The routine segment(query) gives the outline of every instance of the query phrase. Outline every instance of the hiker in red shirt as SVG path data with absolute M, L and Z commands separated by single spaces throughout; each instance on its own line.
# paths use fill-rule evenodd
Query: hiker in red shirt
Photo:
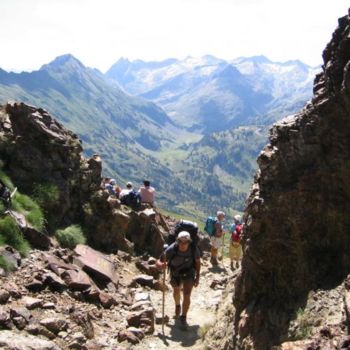
M 240 242 L 243 229 L 242 218 L 240 215 L 235 215 L 234 218 L 234 222 L 231 226 L 231 237 L 229 251 L 229 255 L 231 262 L 231 269 L 238 268 L 240 264 L 239 263 L 242 257 L 242 247 Z M 234 263 L 235 261 L 235 265 L 234 267 Z

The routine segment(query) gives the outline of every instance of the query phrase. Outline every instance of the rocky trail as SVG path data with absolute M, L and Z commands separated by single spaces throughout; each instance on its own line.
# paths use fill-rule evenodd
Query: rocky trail
M 162 323 L 156 324 L 154 335 L 148 338 L 141 344 L 133 348 L 138 350 L 145 349 L 203 349 L 202 338 L 209 328 L 213 327 L 215 320 L 215 314 L 225 289 L 228 278 L 233 274 L 229 266 L 229 260 L 225 260 L 216 267 L 213 268 L 206 257 L 202 262 L 201 280 L 199 286 L 193 290 L 192 294 L 190 310 L 188 314 L 188 322 L 189 326 L 187 330 L 183 330 L 178 321 L 174 317 L 175 308 L 171 290 L 169 289 L 165 294 L 165 318 L 169 317 L 169 322 L 164 325 L 164 335 L 162 331 Z M 151 291 L 150 296 L 152 303 L 157 311 L 157 318 L 160 322 L 162 314 L 162 292 Z
M 184 332 L 174 318 L 174 304 L 170 284 L 166 282 L 168 289 L 165 293 L 165 315 L 169 320 L 164 326 L 164 335 L 162 331 L 162 276 L 152 277 L 152 265 L 155 259 L 151 257 L 134 257 L 125 253 L 105 255 L 115 268 L 114 282 L 102 283 L 96 277 L 97 270 L 93 271 L 92 266 L 85 260 L 86 265 L 80 265 L 78 252 L 82 253 L 84 249 L 80 248 L 73 251 L 57 247 L 45 252 L 38 250 L 32 251 L 29 257 L 20 259 L 17 271 L 0 277 L 0 349 L 47 350 L 72 349 L 88 350 L 165 349 L 203 349 L 202 339 L 204 335 L 215 323 L 215 314 L 229 279 L 238 273 L 230 270 L 228 261 L 221 262 L 218 267 L 212 267 L 206 252 L 203 258 L 200 285 L 193 290 L 191 307 L 188 316 L 188 329 Z M 87 251 L 95 262 L 104 256 L 88 247 Z M 146 275 L 145 266 L 151 267 Z M 106 272 L 102 269 L 98 273 Z

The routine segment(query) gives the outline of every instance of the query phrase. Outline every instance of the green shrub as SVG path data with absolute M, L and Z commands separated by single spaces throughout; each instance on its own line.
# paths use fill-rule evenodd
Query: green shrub
M 0 219 L 0 245 L 6 244 L 11 246 L 17 250 L 18 250 L 21 256 L 27 256 L 29 252 L 30 248 L 29 243 L 24 239 L 20 230 L 17 224 L 13 218 L 9 216 Z
M 15 271 L 16 268 L 14 264 L 6 259 L 5 257 L 1 256 L 0 257 L 0 267 L 2 268 L 7 272 Z
M 36 201 L 40 206 L 40 207 L 45 209 L 49 209 L 55 206 L 57 203 L 59 199 L 59 190 L 57 186 L 52 184 L 47 183 L 44 183 L 40 184 L 35 184 L 33 190 L 33 196 Z
M 23 214 L 31 225 L 37 230 L 42 231 L 44 227 L 45 223 L 45 219 L 40 206 L 29 197 L 18 192 L 17 192 L 12 201 L 12 208 L 17 211 Z
M 72 225 L 62 230 L 58 230 L 55 232 L 55 236 L 59 242 L 62 247 L 63 247 L 74 249 L 78 244 L 85 244 L 86 240 L 86 239 L 80 226 L 76 225 Z

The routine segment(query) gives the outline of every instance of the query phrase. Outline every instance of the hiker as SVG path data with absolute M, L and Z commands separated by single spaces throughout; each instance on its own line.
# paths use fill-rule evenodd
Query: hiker
M 131 182 L 128 182 L 125 189 L 122 190 L 119 195 L 120 202 L 121 204 L 126 205 L 130 207 L 134 210 L 139 210 L 141 207 L 141 201 L 140 194 L 135 191 Z
M 119 195 L 119 199 L 121 199 L 125 196 L 129 194 L 133 189 L 133 184 L 131 182 L 127 182 L 126 187 L 125 189 L 122 189 Z
M 114 179 L 106 179 L 105 183 L 104 184 L 104 188 L 108 191 L 110 195 L 112 195 L 116 196 L 115 185 L 116 187 L 116 180 Z
M 214 234 L 210 237 L 211 245 L 211 257 L 210 262 L 214 265 L 218 265 L 218 261 L 217 257 L 218 255 L 218 251 L 222 243 L 222 235 L 224 234 L 223 229 L 222 221 L 225 219 L 225 213 L 222 211 L 218 211 L 216 216 L 216 220 L 214 228 Z
M 2 180 L 0 180 L 0 199 L 4 204 L 7 210 L 10 207 L 11 203 L 11 195 L 10 191 Z
M 143 181 L 143 186 L 140 187 L 138 192 L 140 193 L 142 203 L 147 203 L 153 206 L 155 195 L 155 189 L 151 186 L 150 185 L 150 181 L 146 180 Z
M 187 329 L 187 313 L 189 309 L 191 298 L 191 294 L 193 286 L 197 287 L 199 283 L 200 271 L 201 266 L 200 259 L 200 253 L 196 245 L 192 250 L 190 233 L 186 231 L 182 231 L 178 235 L 175 242 L 168 247 L 162 256 L 157 262 L 157 267 L 164 270 L 168 265 L 170 272 L 170 283 L 173 289 L 173 295 L 175 303 L 175 318 L 180 320 L 180 323 L 183 329 Z M 183 292 L 182 306 L 181 304 L 181 289 Z
M 240 215 L 235 215 L 234 218 L 234 222 L 231 226 L 231 237 L 229 251 L 229 255 L 231 263 L 230 264 L 232 270 L 235 268 L 239 268 L 239 263 L 242 257 L 242 247 L 240 242 L 243 229 L 242 218 Z M 235 265 L 234 267 L 234 263 L 235 261 Z

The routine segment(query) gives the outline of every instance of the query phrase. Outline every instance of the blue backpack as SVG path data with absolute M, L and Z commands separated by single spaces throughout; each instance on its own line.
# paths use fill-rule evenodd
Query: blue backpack
M 204 231 L 208 233 L 209 236 L 214 236 L 215 232 L 215 225 L 217 221 L 217 219 L 213 217 L 209 216 L 206 221 L 204 229 Z

